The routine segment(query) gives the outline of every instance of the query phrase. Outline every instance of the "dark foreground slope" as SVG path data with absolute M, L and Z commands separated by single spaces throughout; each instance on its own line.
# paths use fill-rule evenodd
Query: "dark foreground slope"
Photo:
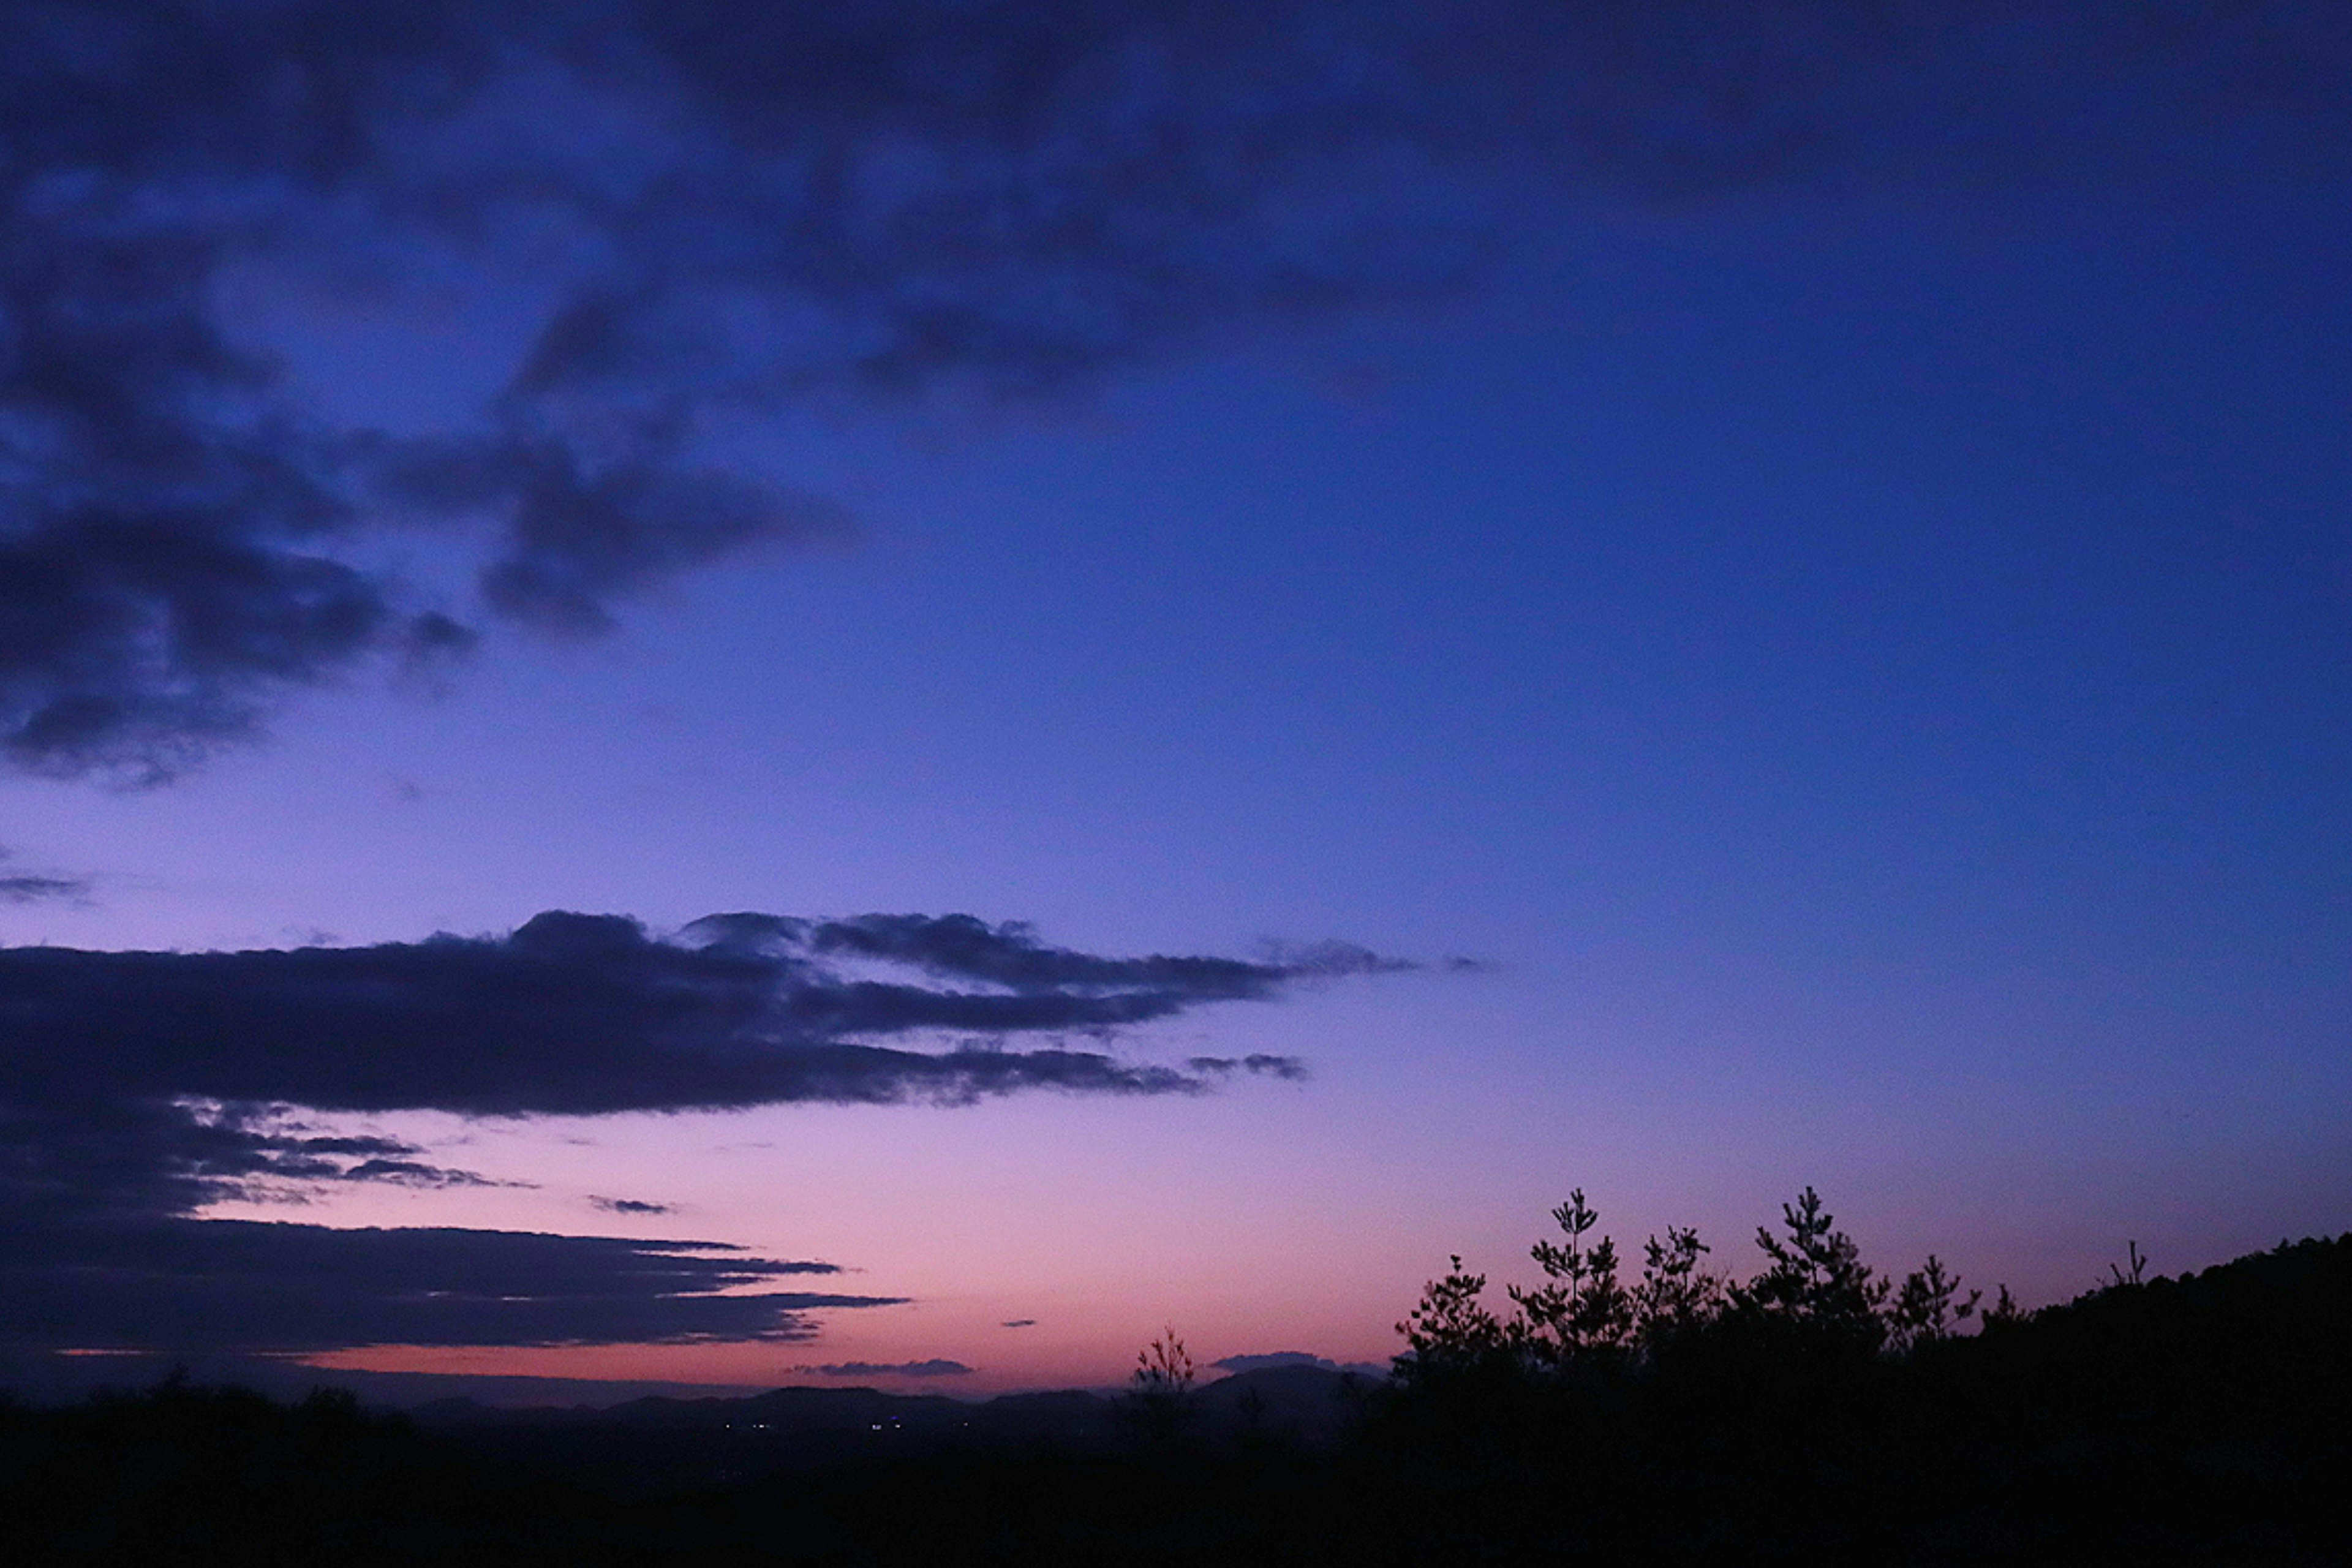
M 2286 1247 L 2191 1277 L 2116 1289 L 1898 1359 L 1829 1360 L 1728 1333 L 1641 1365 L 1540 1375 L 1495 1364 L 1376 1392 L 1337 1441 L 1276 1424 L 1230 1389 L 1162 1442 L 1111 1423 L 1068 1441 L 1052 1427 L 1089 1408 L 1066 1402 L 1038 1429 L 973 1436 L 936 1429 L 915 1447 L 809 1448 L 787 1467 L 724 1482 L 623 1493 L 550 1465 L 561 1446 L 520 1461 L 498 1441 L 368 1415 L 334 1397 L 286 1408 L 247 1394 L 174 1387 L 68 1409 L 0 1411 L 0 1544 L 11 1561 L 154 1563 L 1434 1563 L 1625 1558 L 1745 1562 L 2326 1563 L 2352 1561 L 2352 1528 L 2339 1498 L 2352 1460 L 2352 1237 Z M 573 1420 L 606 1455 L 706 1426 L 712 1411 L 679 1402 Z
M 1519 1550 L 1773 1562 L 2352 1563 L 2352 1512 L 2341 1503 L 2352 1464 L 2352 1237 L 2283 1247 L 2189 1277 L 2123 1286 L 1895 1358 L 1843 1359 L 1743 1334 L 1736 1321 L 1634 1373 L 1538 1378 L 1478 1368 L 1393 1396 L 1351 1453 L 1356 1484 L 1422 1560 L 1482 1561 Z

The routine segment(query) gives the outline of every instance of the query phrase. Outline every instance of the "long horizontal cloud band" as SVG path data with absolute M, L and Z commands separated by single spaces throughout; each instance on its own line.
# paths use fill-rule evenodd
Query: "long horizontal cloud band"
M 182 954 L 29 948 L 0 950 L 0 1042 L 16 1098 L 68 1104 L 94 1090 L 111 1100 L 178 1096 L 352 1110 L 432 1109 L 468 1113 L 602 1113 L 808 1100 L 855 1101 L 996 1094 L 1034 1088 L 1152 1094 L 1202 1087 L 1199 1076 L 1055 1044 L 1014 1050 L 1001 1042 L 1017 1035 L 1109 1030 L 1170 1016 L 1207 1003 L 1266 998 L 1310 978 L 1402 966 L 1360 950 L 1332 947 L 1275 962 L 1168 958 L 1114 960 L 1045 946 L 1024 929 L 951 916 L 803 921 L 763 916 L 721 916 L 663 941 L 626 918 L 546 912 L 505 937 L 446 938 L 368 947 Z M 937 1052 L 877 1043 L 892 1037 L 943 1035 L 962 1042 Z M 887 971 L 888 978 L 845 973 L 844 957 Z
M 1563 0 L 849 0 L 817 6 L 751 0 L 54 0 L 10 6 L 0 91 L 0 760 L 39 772 L 163 778 L 256 731 L 277 696 L 368 660 L 463 654 L 481 617 L 593 632 L 631 592 L 748 549 L 840 533 L 848 521 L 834 502 L 708 462 L 697 438 L 711 413 L 814 396 L 895 397 L 948 385 L 1001 397 L 1055 388 L 1228 323 L 1458 286 L 1494 247 L 1496 219 L 1464 193 L 1529 176 L 1581 191 L 1669 197 L 1830 172 L 1884 177 L 2096 167 L 2126 152 L 2161 163 L 2172 128 L 2278 127 L 2273 158 L 2341 159 L 2352 125 L 2346 30 L 2326 0 L 1971 0 L 1595 3 Z M 404 274 L 436 290 L 462 277 L 516 302 L 499 371 L 438 430 L 384 432 L 305 405 L 226 300 L 362 275 L 383 309 L 399 309 Z M 446 605 L 369 564 L 387 527 L 469 528 L 475 592 Z
M 163 1219 L 147 1223 L 0 1226 L 0 1344 L 100 1349 L 303 1352 L 365 1345 L 523 1345 L 803 1339 L 813 1334 L 805 1311 L 898 1304 L 899 1298 L 741 1289 L 787 1275 L 838 1273 L 834 1265 L 761 1259 L 709 1242 L 632 1240 L 456 1228 L 339 1229 L 311 1225 Z

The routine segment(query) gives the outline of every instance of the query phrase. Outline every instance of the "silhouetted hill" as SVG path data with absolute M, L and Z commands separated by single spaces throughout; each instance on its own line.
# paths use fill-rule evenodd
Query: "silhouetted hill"
M 1239 1436 L 1283 1440 L 1320 1447 L 1335 1442 L 1363 1415 L 1373 1384 L 1361 1376 L 1318 1366 L 1303 1364 L 1259 1368 L 1236 1373 L 1202 1387 L 1192 1397 L 1200 1422 L 1209 1434 L 1219 1438 Z
M 982 1415 L 987 1407 L 935 1395 L 898 1395 L 870 1388 L 787 1387 L 740 1398 L 643 1398 L 607 1407 L 498 1409 L 444 1400 L 411 1413 L 421 1426 L 473 1452 L 538 1475 L 576 1480 L 615 1494 L 640 1495 L 831 1463 L 927 1453 L 955 1441 L 989 1441 L 994 1436 Z
M 756 1473 L 868 1458 L 901 1458 L 950 1447 L 1021 1448 L 1053 1447 L 1085 1452 L 1115 1451 L 1133 1440 L 1113 1398 L 1075 1390 L 1010 1394 L 978 1402 L 893 1394 L 868 1387 L 835 1388 L 794 1386 L 737 1398 L 642 1398 L 606 1407 L 494 1407 L 456 1398 L 430 1402 L 409 1412 L 420 1426 L 502 1460 L 632 1493 L 723 1481 Z M 1301 1365 L 1257 1369 L 1211 1383 L 1192 1394 L 1182 1430 L 1192 1441 L 1222 1444 L 1244 1439 L 1328 1447 L 1361 1415 L 1370 1386 L 1363 1379 L 1326 1368 Z

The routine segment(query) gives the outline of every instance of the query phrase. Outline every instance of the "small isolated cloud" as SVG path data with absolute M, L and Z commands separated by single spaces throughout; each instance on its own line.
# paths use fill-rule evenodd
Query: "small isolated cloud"
M 893 1363 L 880 1363 L 860 1361 L 796 1366 L 791 1370 L 838 1378 L 876 1376 L 925 1378 L 962 1376 L 973 1373 L 977 1370 L 961 1362 L 941 1358 Z
M 19 905 L 53 901 L 80 901 L 86 900 L 91 889 L 90 880 L 83 878 L 25 872 L 0 872 L 0 902 Z M 12 858 L 8 849 L 0 848 L 0 862 Z
M 1036 1326 L 1037 1321 L 1030 1318 L 1003 1321 L 1001 1326 L 1007 1329 L 1021 1329 Z
M 20 904 L 46 901 L 80 900 L 88 895 L 90 884 L 85 879 L 29 874 L 0 875 L 0 901 Z
M 675 1205 L 657 1202 L 590 1194 L 589 1201 L 593 1206 L 605 1212 L 622 1215 L 652 1215 L 675 1213 Z
M 1309 1366 L 1336 1371 L 1339 1369 L 1338 1363 L 1328 1359 L 1307 1352 L 1286 1351 L 1282 1352 L 1231 1355 L 1209 1363 L 1213 1368 L 1231 1373 L 1243 1373 L 1277 1367 Z

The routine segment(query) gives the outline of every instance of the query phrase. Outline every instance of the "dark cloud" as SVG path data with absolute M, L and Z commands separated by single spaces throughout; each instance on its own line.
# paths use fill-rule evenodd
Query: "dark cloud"
M 674 1212 L 675 1205 L 656 1202 L 623 1198 L 614 1198 L 592 1194 L 589 1200 L 593 1205 L 606 1212 L 625 1215 L 663 1215 Z
M 0 948 L 1 1205 L 98 1215 L 186 1212 L 218 1196 L 371 1180 L 446 1186 L 482 1179 L 423 1161 L 424 1150 L 393 1138 L 323 1136 L 289 1106 L 338 1113 L 435 1110 L 468 1114 L 591 1114 L 794 1102 L 964 1101 L 1033 1089 L 1124 1095 L 1197 1092 L 1234 1070 L 1296 1078 L 1303 1069 L 1288 1057 L 1200 1058 L 1184 1068 L 1135 1062 L 1066 1042 L 1223 1001 L 1269 998 L 1327 972 L 1322 966 L 1202 958 L 1108 959 L 1045 945 L 1026 928 L 952 916 L 807 921 L 746 913 L 708 919 L 665 941 L 626 918 L 546 912 L 505 937 L 435 937 L 420 942 L 196 953 Z
M 1125 1061 L 1057 1038 L 1158 1020 L 1213 1002 L 1267 999 L 1327 972 L 1318 966 L 1201 958 L 1107 959 L 1044 945 L 1023 926 L 990 927 L 963 915 L 810 921 L 760 915 L 713 917 L 667 941 L 624 917 L 547 912 L 504 937 L 435 937 L 420 942 L 196 953 L 0 948 L 0 1058 L 8 1062 L 12 1098 L 30 1105 L 77 1105 L 93 1092 L 116 1105 L 169 1106 L 192 1095 L 229 1109 L 209 1125 L 221 1161 L 277 1159 L 292 1152 L 249 1135 L 245 1109 L 287 1103 L 349 1112 L 431 1108 L 470 1114 L 599 1113 L 798 1101 L 961 1100 L 1030 1089 L 1142 1094 L 1195 1091 L 1205 1086 L 1198 1072 Z M 842 932 L 891 931 L 892 950 L 842 945 Z M 1247 1070 L 1285 1073 L 1289 1058 L 1251 1058 Z M 1024 1034 L 1050 1038 L 1016 1051 L 1004 1041 Z
M 1008 1329 L 1019 1329 L 1036 1326 L 1037 1320 L 1024 1318 L 1013 1320 L 1004 1321 L 1000 1326 Z
M 608 603 L 662 578 L 764 542 L 803 541 L 847 532 L 846 512 L 824 498 L 780 492 L 724 473 L 685 469 L 658 444 L 593 468 L 572 447 L 545 439 L 525 443 L 510 440 L 409 444 L 390 452 L 379 473 L 378 490 L 390 500 L 441 515 L 495 510 L 507 518 L 506 549 L 482 569 L 479 587 L 488 608 L 509 618 L 562 633 L 594 633 L 611 629 Z
M 858 1361 L 843 1363 L 797 1366 L 793 1370 L 814 1373 L 829 1377 L 856 1377 L 887 1376 L 924 1378 L 971 1375 L 976 1369 L 956 1361 L 945 1359 L 931 1359 L 894 1363 L 878 1363 Z
M 891 1298 L 768 1289 L 780 1277 L 839 1272 L 832 1264 L 763 1259 L 710 1242 L 628 1240 L 457 1228 L 341 1229 L 311 1225 L 163 1218 L 66 1226 L 18 1220 L 0 1226 L 0 1343 L 194 1352 L 315 1351 L 359 1345 L 521 1345 L 810 1338 L 809 1310 L 894 1304 Z
M 85 879 L 21 873 L 17 874 L 0 874 L 0 902 L 22 904 L 59 900 L 79 900 L 87 896 L 90 884 Z
M 25 904 L 50 901 L 80 901 L 88 899 L 92 884 L 87 878 L 0 870 L 0 903 Z M 10 851 L 0 847 L 0 863 L 11 858 Z
M 24 770 L 160 780 L 253 734 L 280 696 L 368 665 L 462 656 L 482 616 L 575 633 L 606 626 L 615 599 L 738 552 L 840 531 L 837 506 L 709 463 L 702 439 L 714 415 L 793 400 L 1055 393 L 1151 351 L 1249 321 L 1456 287 L 1494 247 L 1507 188 L 1677 199 L 1762 182 L 2183 165 L 2199 149 L 2338 167 L 2347 145 L 2352 25 L 2321 0 L 1903 0 L 1752 5 L 1738 0 L 849 0 L 822 6 L 695 0 L 353 5 L 336 0 L 35 0 L 11 6 L 0 93 L 0 752 Z M 302 401 L 267 337 L 228 302 L 316 282 L 394 313 L 453 280 L 509 300 L 502 370 L 438 429 L 382 430 Z M 478 574 L 470 609 L 385 574 L 373 536 L 391 526 L 466 530 Z
M 1216 1002 L 1270 999 L 1332 973 L 1328 964 L 1171 957 L 1111 959 L 1045 945 L 1026 925 L 991 926 L 965 916 L 809 921 L 751 913 L 714 917 L 663 940 L 627 918 L 548 912 L 503 937 L 436 937 L 418 942 L 201 953 L 0 948 L 0 1340 L 136 1348 L 192 1342 L 216 1324 L 222 1350 L 381 1342 L 509 1344 L 641 1338 L 793 1337 L 809 1310 L 881 1299 L 733 1291 L 781 1273 L 833 1272 L 832 1265 L 770 1262 L 708 1243 L 416 1230 L 358 1231 L 194 1219 L 205 1203 L 229 1196 L 294 1201 L 364 1182 L 436 1188 L 485 1184 L 485 1176 L 434 1163 L 425 1148 L 380 1132 L 336 1131 L 322 1114 L 434 1110 L 467 1114 L 596 1114 L 794 1102 L 966 1101 L 1032 1089 L 1131 1095 L 1202 1092 L 1235 1069 L 1296 1076 L 1290 1058 L 1202 1058 L 1182 1069 L 1119 1058 L 1102 1035 Z M 656 1215 L 667 1205 L 601 1195 L 590 1201 L 614 1214 Z

